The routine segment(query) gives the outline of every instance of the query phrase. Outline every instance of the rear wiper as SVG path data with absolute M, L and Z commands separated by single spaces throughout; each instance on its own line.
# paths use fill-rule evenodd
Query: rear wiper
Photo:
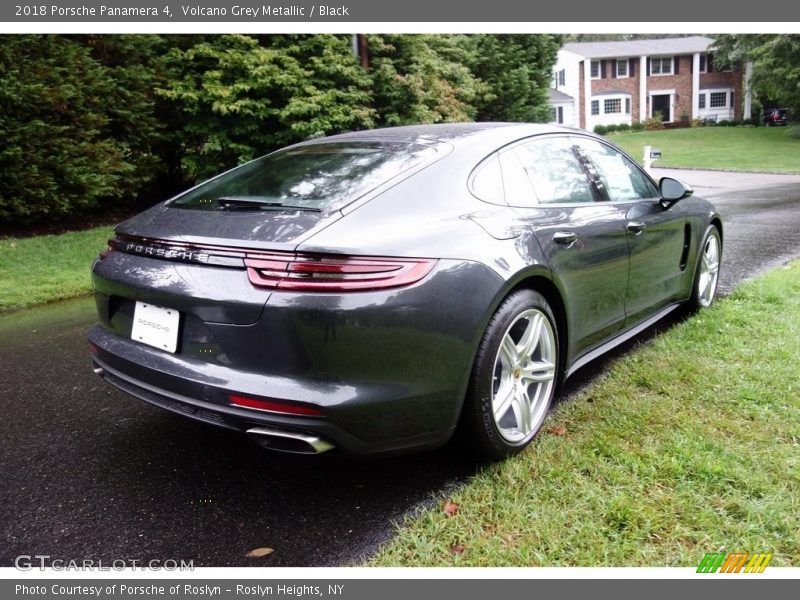
M 217 203 L 224 209 L 233 210 L 259 210 L 263 209 L 284 210 L 295 210 L 315 212 L 321 212 L 321 209 L 313 207 L 290 205 L 257 197 L 239 196 L 233 196 L 231 197 L 221 197 L 217 199 Z

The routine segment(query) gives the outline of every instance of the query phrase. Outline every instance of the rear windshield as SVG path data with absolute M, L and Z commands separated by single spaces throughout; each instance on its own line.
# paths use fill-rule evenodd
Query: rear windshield
M 436 152 L 433 148 L 416 143 L 372 142 L 322 143 L 281 150 L 246 164 L 198 187 L 170 202 L 171 206 L 211 210 L 221 210 L 233 204 L 249 204 L 254 208 L 273 209 L 283 207 L 320 210 L 349 203 L 405 171 L 432 159 Z

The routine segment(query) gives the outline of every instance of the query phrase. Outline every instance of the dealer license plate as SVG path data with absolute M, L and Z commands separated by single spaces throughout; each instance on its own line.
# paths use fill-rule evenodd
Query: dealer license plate
M 133 324 L 131 332 L 131 339 L 172 353 L 176 352 L 177 346 L 180 314 L 177 310 L 137 301 L 135 305 Z

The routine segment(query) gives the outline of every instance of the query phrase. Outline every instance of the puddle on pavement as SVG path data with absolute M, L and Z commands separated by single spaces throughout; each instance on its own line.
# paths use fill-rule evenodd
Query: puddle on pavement
M 0 344 L 17 341 L 19 335 L 28 335 L 37 333 L 43 330 L 49 331 L 66 329 L 72 327 L 88 325 L 95 320 L 95 304 L 92 296 L 81 297 L 81 298 L 47 304 L 40 306 L 0 314 Z

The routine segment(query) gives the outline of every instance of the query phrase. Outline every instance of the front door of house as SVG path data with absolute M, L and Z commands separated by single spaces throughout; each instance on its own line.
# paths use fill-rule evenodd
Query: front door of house
M 664 122 L 672 122 L 671 113 L 671 94 L 662 94 L 660 95 L 655 95 L 651 96 L 651 115 L 654 116 L 658 113 L 661 113 L 663 123 Z

